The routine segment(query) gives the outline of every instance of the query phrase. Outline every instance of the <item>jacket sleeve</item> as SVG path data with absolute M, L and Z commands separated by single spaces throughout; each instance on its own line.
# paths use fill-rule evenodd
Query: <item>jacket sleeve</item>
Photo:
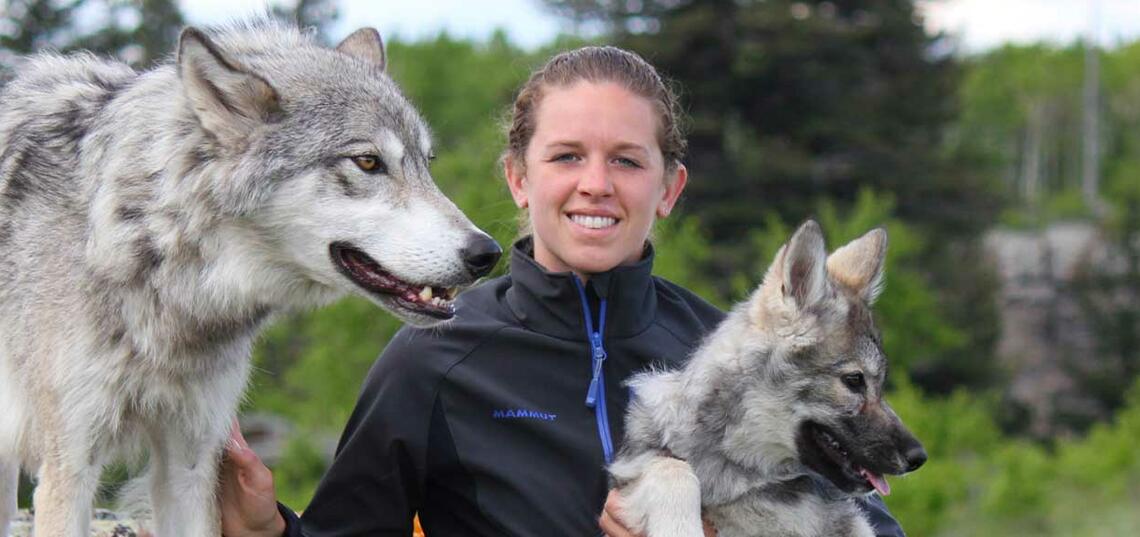
M 871 496 L 859 499 L 860 506 L 866 512 L 877 537 L 906 537 L 900 525 L 888 511 L 886 506 L 882 499 L 877 495 L 871 495 Z
M 406 537 L 412 533 L 412 521 L 422 499 L 428 431 L 438 378 L 431 368 L 433 362 L 418 343 L 429 336 L 418 331 L 405 328 L 395 336 L 373 366 L 366 379 L 357 403 L 340 440 L 335 457 L 301 518 L 301 530 L 305 536 L 393 536 Z M 297 535 L 291 527 L 287 535 Z
M 278 503 L 278 511 L 284 520 L 286 525 L 285 529 L 281 537 L 303 537 L 300 519 L 298 515 L 284 504 Z

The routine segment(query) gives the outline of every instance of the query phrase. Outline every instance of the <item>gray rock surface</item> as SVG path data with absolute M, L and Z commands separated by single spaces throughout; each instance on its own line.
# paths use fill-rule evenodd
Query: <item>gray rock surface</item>
M 138 522 L 109 511 L 101 509 L 96 509 L 92 520 L 92 537 L 148 537 L 151 535 Z M 11 537 L 30 537 L 34 534 L 32 530 L 33 516 L 27 510 L 20 510 L 11 528 Z

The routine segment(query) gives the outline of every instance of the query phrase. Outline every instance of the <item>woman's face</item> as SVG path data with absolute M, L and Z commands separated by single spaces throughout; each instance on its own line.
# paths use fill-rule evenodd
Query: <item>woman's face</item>
M 519 208 L 528 208 L 534 234 L 534 258 L 550 272 L 572 271 L 583 277 L 639 260 L 655 218 L 668 216 L 685 184 L 687 171 L 679 163 L 666 182 L 665 165 L 657 140 L 657 115 L 649 101 L 615 84 L 582 81 L 565 88 L 547 87 L 535 115 L 535 130 L 526 152 L 525 167 L 508 161 L 506 173 L 511 192 Z

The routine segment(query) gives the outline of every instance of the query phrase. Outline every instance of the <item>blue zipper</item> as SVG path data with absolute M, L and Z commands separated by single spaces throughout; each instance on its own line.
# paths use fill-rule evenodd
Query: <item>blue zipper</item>
M 607 355 L 603 345 L 602 335 L 604 331 L 606 315 L 606 299 L 600 299 L 598 330 L 594 330 L 591 312 L 583 284 L 575 275 L 573 280 L 577 288 L 583 309 L 587 338 L 590 345 L 592 365 L 592 376 L 585 399 L 586 406 L 595 410 L 599 437 L 603 448 L 604 459 L 607 465 L 612 462 L 614 452 L 607 412 L 605 397 L 605 386 L 603 365 Z

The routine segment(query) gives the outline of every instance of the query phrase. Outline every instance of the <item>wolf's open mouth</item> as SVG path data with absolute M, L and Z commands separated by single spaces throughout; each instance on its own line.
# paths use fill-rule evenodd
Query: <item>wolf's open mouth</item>
M 372 293 L 381 295 L 403 309 L 441 319 L 448 319 L 454 316 L 454 299 L 458 288 L 444 288 L 428 285 L 414 284 L 401 280 L 385 270 L 374 260 L 362 251 L 342 242 L 330 244 L 330 255 L 334 263 L 342 273 L 360 287 Z
M 849 492 L 868 492 L 873 489 L 883 496 L 890 495 L 890 487 L 884 476 L 874 472 L 855 462 L 849 450 L 838 440 L 836 435 L 820 424 L 808 422 L 802 426 L 797 437 L 797 443 L 800 449 L 801 457 L 810 468 L 825 477 L 842 490 Z

